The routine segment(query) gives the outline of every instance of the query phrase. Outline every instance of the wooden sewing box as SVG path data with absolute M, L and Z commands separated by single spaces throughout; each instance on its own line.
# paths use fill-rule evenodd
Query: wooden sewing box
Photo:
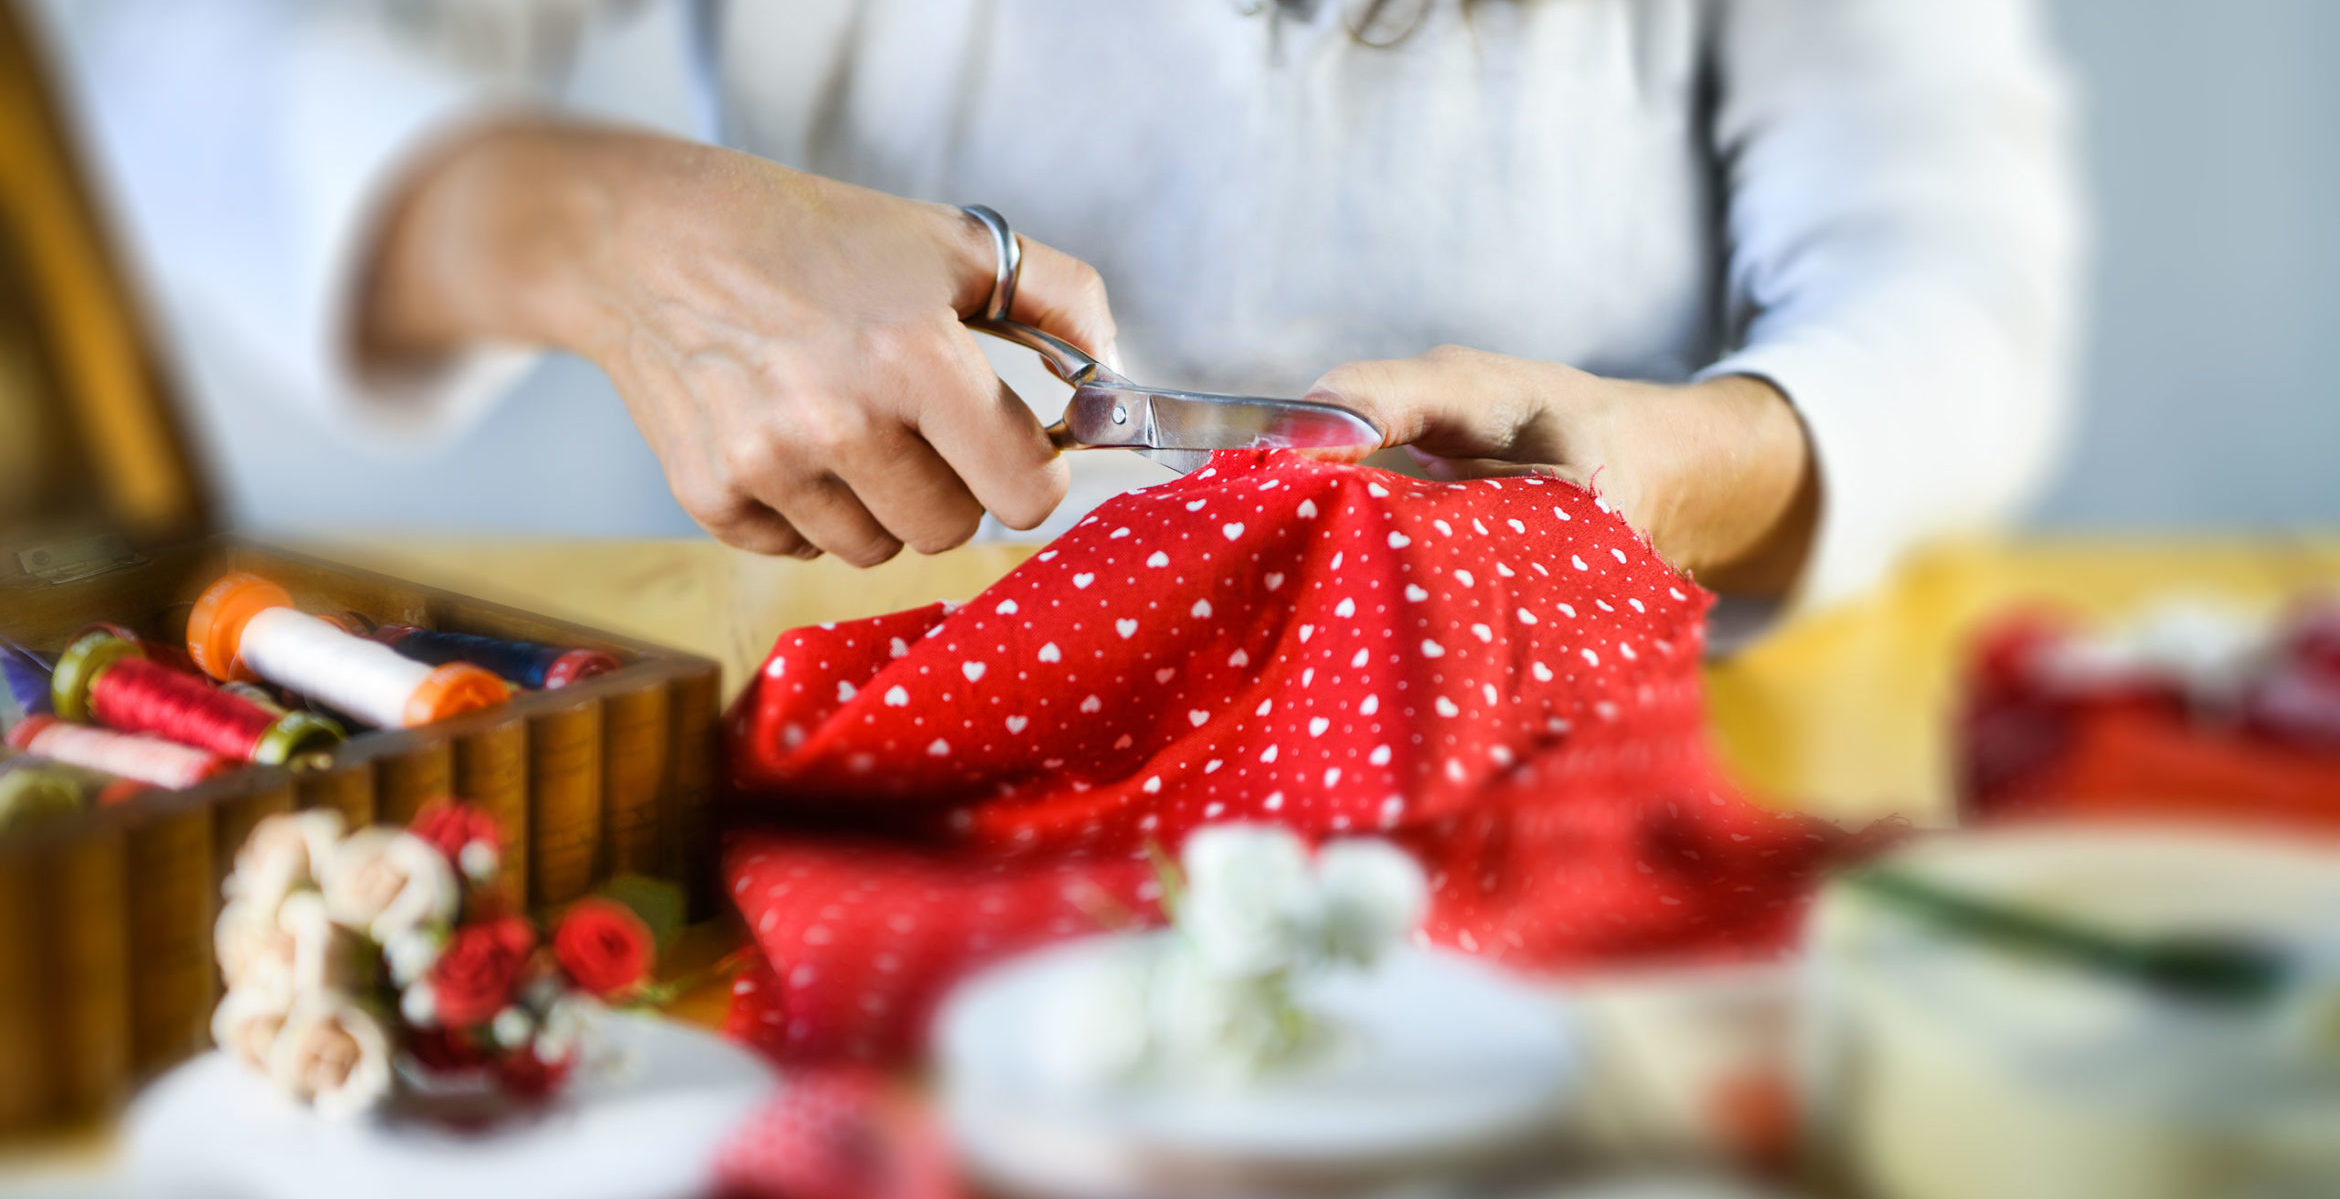
M 621 667 L 558 691 L 518 692 L 503 705 L 414 730 L 358 731 L 336 751 L 284 768 L 249 766 L 180 792 L 150 791 L 120 804 L 0 829 L 0 1138 L 105 1115 L 145 1078 L 207 1047 L 210 1014 L 219 993 L 212 933 L 222 882 L 245 833 L 270 813 L 330 805 L 356 824 L 403 821 L 431 798 L 458 795 L 492 812 L 506 838 L 506 883 L 539 912 L 557 908 L 621 874 L 681 882 L 700 916 L 709 911 L 711 868 L 706 804 L 714 779 L 720 680 L 715 662 L 223 535 L 212 527 L 204 480 L 174 417 L 173 395 L 72 148 L 28 30 L 11 7 L 0 3 L 0 636 L 52 654 L 90 621 L 116 621 L 165 642 L 181 636 L 192 598 L 225 570 L 247 569 L 281 582 L 309 612 L 353 610 L 378 621 L 607 650 Z

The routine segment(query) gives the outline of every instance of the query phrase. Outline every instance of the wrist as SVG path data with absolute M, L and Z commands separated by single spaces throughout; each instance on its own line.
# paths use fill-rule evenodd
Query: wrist
M 1664 498 L 1652 523 L 1652 538 L 1672 561 L 1696 574 L 1704 585 L 1732 593 L 1780 594 L 1799 576 L 1817 524 L 1819 492 L 1814 458 L 1803 422 L 1783 393 L 1767 381 L 1753 376 L 1727 375 L 1675 389 L 1661 436 L 1676 448 L 1662 484 Z

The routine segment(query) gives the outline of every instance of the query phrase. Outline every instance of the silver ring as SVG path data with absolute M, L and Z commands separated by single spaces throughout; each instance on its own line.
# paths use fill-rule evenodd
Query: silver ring
M 985 205 L 966 205 L 960 210 L 985 226 L 993 237 L 996 253 L 995 281 L 987 304 L 982 316 L 992 320 L 1004 320 L 1009 318 L 1020 272 L 1020 245 L 1004 217 Z

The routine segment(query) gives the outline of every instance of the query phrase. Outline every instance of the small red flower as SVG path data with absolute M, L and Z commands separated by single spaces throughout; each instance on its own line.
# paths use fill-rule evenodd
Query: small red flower
M 639 985 L 648 977 L 655 954 L 651 930 L 626 906 L 606 899 L 590 898 L 577 902 L 567 912 L 554 936 L 553 949 L 559 964 L 577 986 L 598 998 L 609 998 Z
M 452 1074 L 476 1070 L 487 1064 L 488 1056 L 466 1029 L 441 1028 L 409 1029 L 406 1034 L 406 1049 L 417 1064 L 433 1074 Z
M 501 851 L 501 836 L 492 818 L 476 807 L 449 799 L 430 801 L 419 810 L 409 824 L 408 831 L 437 847 L 459 874 L 475 878 L 493 871 Z
M 429 974 L 438 1022 L 449 1028 L 486 1024 L 510 1003 L 514 987 L 535 944 L 535 930 L 524 920 L 513 916 L 490 921 L 477 922 L 458 928 Z

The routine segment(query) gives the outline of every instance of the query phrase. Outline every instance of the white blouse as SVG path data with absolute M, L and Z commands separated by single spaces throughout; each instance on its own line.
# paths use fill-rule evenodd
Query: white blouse
M 358 379 L 343 338 L 356 265 L 383 189 L 419 147 L 484 106 L 524 96 L 626 112 L 622 89 L 656 90 L 652 58 L 679 65 L 684 122 L 719 122 L 725 141 L 784 163 L 917 198 L 991 204 L 1027 233 L 1093 262 L 1108 282 L 1130 374 L 1165 384 L 1295 395 L 1329 366 L 1453 343 L 1631 377 L 1675 382 L 1724 371 L 1765 376 L 1791 397 L 1817 445 L 1825 492 L 1821 533 L 1799 597 L 1832 600 L 1867 584 L 1911 543 L 2002 517 L 2043 478 L 2067 414 L 2081 234 L 2062 81 L 2027 0 L 1435 0 L 1415 35 L 1389 49 L 1361 45 L 1343 23 L 1356 0 L 826 0 L 600 7 L 569 0 L 404 4 L 232 0 L 191 21 L 168 0 L 50 0 L 137 244 L 174 308 L 201 307 L 203 339 L 239 341 L 288 398 L 354 428 L 463 428 L 511 383 L 523 358 L 494 350 L 423 380 Z M 279 408 L 240 394 L 207 399 L 225 436 Z M 563 449 L 570 469 L 593 470 L 589 445 Z M 193 48 L 170 29 L 207 26 Z

